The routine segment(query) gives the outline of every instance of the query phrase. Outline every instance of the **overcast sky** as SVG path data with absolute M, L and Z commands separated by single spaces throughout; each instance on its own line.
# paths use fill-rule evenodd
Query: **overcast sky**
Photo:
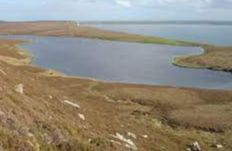
M 133 20 L 232 20 L 232 0 L 0 0 L 0 20 L 68 20 Z

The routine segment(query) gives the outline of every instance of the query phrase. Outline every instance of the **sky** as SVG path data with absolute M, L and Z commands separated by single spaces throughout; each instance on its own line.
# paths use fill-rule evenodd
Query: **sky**
M 152 20 L 156 21 L 165 20 L 232 20 L 232 0 L 0 0 L 0 20 L 13 21 L 36 20 L 74 20 L 78 21 L 105 20 Z

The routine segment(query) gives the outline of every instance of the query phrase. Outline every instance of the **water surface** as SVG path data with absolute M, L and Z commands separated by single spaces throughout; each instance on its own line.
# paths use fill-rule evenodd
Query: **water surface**
M 192 24 L 194 25 L 188 24 L 183 25 L 177 24 L 97 24 L 93 24 L 90 26 L 95 26 L 104 29 L 133 33 L 147 35 L 158 36 L 166 38 L 181 40 L 195 41 L 198 42 L 220 45 L 232 46 L 232 26 L 230 25 L 202 25 Z
M 173 66 L 171 62 L 172 58 L 177 55 L 183 55 L 191 53 L 201 53 L 203 49 L 196 47 L 186 47 L 172 46 L 148 44 L 107 41 L 93 39 L 73 38 L 50 37 L 28 36 L 9 36 L 12 38 L 28 39 L 32 40 L 32 43 L 23 44 L 23 47 L 27 49 L 33 53 L 35 57 L 33 63 L 42 67 L 54 69 L 70 75 L 95 78 L 101 80 L 120 82 L 145 84 L 156 85 L 166 85 L 190 87 L 205 88 L 215 89 L 224 88 L 232 88 L 232 75 L 229 73 L 204 69 L 190 69 Z

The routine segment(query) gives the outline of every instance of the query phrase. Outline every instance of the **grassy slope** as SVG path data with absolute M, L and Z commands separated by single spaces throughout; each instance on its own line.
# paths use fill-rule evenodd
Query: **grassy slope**
M 18 23 L 4 23 L 0 24 L 0 33 L 3 34 L 17 34 L 33 35 L 52 36 L 64 36 L 94 38 L 103 39 L 107 40 L 128 41 L 134 42 L 153 43 L 175 45 L 183 44 L 181 42 L 173 40 L 170 40 L 158 37 L 146 36 L 124 33 L 107 31 L 91 27 L 83 26 L 77 26 L 77 24 L 73 22 L 20 22 Z
M 216 70 L 227 71 L 231 72 L 232 70 L 232 47 L 215 46 L 205 45 L 198 45 L 205 49 L 205 51 L 203 54 L 190 56 L 182 56 L 175 58 L 174 63 L 175 64 L 183 67 L 202 68 L 206 68 Z
M 232 142 L 231 132 L 232 126 L 232 95 L 231 91 L 215 90 L 204 90 L 136 85 L 109 83 L 77 78 L 54 76 L 51 72 L 48 77 L 46 70 L 28 65 L 23 61 L 28 57 L 18 49 L 17 45 L 21 41 L 14 41 L 0 40 L 0 56 L 8 57 L 8 60 L 19 60 L 17 61 L 5 61 L 5 59 L 0 59 L 0 92 L 0 143 L 2 147 L 7 150 L 60 150 L 64 151 L 77 150 L 97 150 L 101 151 L 118 150 L 129 150 L 125 147 L 125 143 L 114 138 L 111 135 L 117 132 L 132 140 L 138 148 L 139 151 L 145 151 L 149 150 L 153 151 L 170 150 L 175 151 L 186 150 L 186 147 L 194 141 L 199 141 L 204 150 L 212 151 L 216 149 L 210 146 L 215 143 L 224 144 L 223 150 L 228 151 L 232 150 L 231 142 Z M 24 94 L 15 93 L 14 86 L 20 83 L 24 84 Z M 80 110 L 63 102 L 65 100 L 69 100 L 80 105 Z M 128 131 L 136 134 L 137 140 L 127 135 Z M 84 121 L 79 118 L 79 113 L 83 114 L 87 120 Z M 143 135 L 148 135 L 148 138 L 144 138 Z

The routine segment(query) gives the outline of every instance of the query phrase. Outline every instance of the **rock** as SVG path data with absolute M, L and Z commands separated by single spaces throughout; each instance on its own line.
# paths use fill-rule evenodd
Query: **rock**
M 218 144 L 217 143 L 216 148 L 220 149 L 224 147 L 222 146 L 224 145 Z
M 80 109 L 80 106 L 79 105 L 67 100 L 64 100 L 63 102 L 74 107 L 78 109 Z
M 49 99 L 53 99 L 53 96 L 49 95 Z
M 110 142 L 118 145 L 123 145 L 119 142 L 114 140 L 110 140 Z
M 133 138 L 136 139 L 137 137 L 134 133 L 128 132 L 127 134 L 128 136 Z
M 47 118 L 50 120 L 54 119 L 53 118 L 51 115 Z
M 83 122 L 85 120 L 85 116 L 84 115 L 79 113 L 78 115 L 81 120 L 82 118 Z
M 192 145 L 192 151 L 201 151 L 201 150 L 200 146 L 198 142 L 194 142 Z
M 115 134 L 117 135 L 113 135 L 111 136 L 125 143 L 125 146 L 130 149 L 136 151 L 137 149 L 137 148 L 133 141 L 124 137 L 124 136 L 118 133 Z
M 15 91 L 21 94 L 25 93 L 24 92 L 24 85 L 23 84 L 19 84 L 15 86 Z
M 144 135 L 141 137 L 145 138 L 148 138 L 148 135 Z
M 32 133 L 28 132 L 27 135 L 29 137 L 34 137 L 34 135 Z
M 192 151 L 192 149 L 191 148 L 187 148 L 186 151 Z
M 211 146 L 218 149 L 222 149 L 223 147 L 223 145 L 219 144 L 214 144 Z

